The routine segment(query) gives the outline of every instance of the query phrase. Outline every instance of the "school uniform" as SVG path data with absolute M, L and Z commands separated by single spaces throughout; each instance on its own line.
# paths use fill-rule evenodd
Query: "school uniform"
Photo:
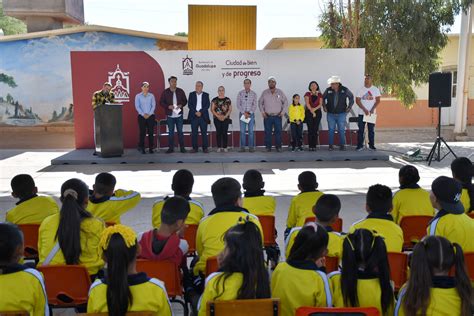
M 302 306 L 325 307 L 332 307 L 332 296 L 329 283 L 326 274 L 318 269 L 315 263 L 310 261 L 289 261 L 279 263 L 272 275 L 271 283 L 272 297 L 280 299 L 281 305 L 281 316 L 294 316 L 297 308 Z
M 276 201 L 274 197 L 264 195 L 265 190 L 261 190 L 257 192 L 250 192 L 246 191 L 244 194 L 243 203 L 243 208 L 247 209 L 250 213 L 258 216 L 265 215 L 269 215 L 274 216 L 276 207 Z
M 38 271 L 19 264 L 12 264 L 14 265 L 0 266 L 0 311 L 5 312 L 12 311 L 24 311 L 28 312 L 30 316 L 41 316 L 45 315 L 49 316 L 49 310 L 47 296 L 44 281 L 42 274 Z
M 47 217 L 54 214 L 58 213 L 59 209 L 57 204 L 53 198 L 48 196 L 39 196 L 35 194 L 29 198 L 23 199 L 17 202 L 15 207 L 6 212 L 6 221 L 17 225 L 26 224 L 39 224 Z
M 87 218 L 82 220 L 80 227 L 81 229 L 80 237 L 81 253 L 79 260 L 79 264 L 83 265 L 87 268 L 90 275 L 95 275 L 104 266 L 104 262 L 99 254 L 98 247 L 101 236 L 104 229 L 104 223 L 102 220 L 95 218 Z M 39 255 L 39 266 L 44 265 L 46 259 L 53 251 L 58 243 L 58 239 L 56 237 L 60 219 L 60 214 L 55 214 L 45 219 L 39 229 L 38 247 Z M 48 265 L 57 265 L 66 264 L 64 256 L 60 248 L 59 248 L 52 258 Z
M 290 124 L 291 134 L 291 145 L 293 149 L 296 147 L 301 147 L 303 143 L 303 123 L 305 119 L 305 107 L 302 105 L 295 105 L 293 104 L 288 107 L 288 112 Z
M 328 233 L 329 239 L 327 248 L 328 252 L 327 256 L 334 257 L 342 258 L 342 246 L 344 237 L 341 233 L 335 232 L 330 226 L 324 227 Z M 297 235 L 303 227 L 295 227 L 294 229 L 293 227 L 285 240 L 285 252 L 287 259 L 291 252 L 291 248 L 292 248 Z
M 246 209 L 235 206 L 224 207 L 216 208 L 210 212 L 208 216 L 204 217 L 199 224 L 196 239 L 196 248 L 199 258 L 193 270 L 196 276 L 205 271 L 206 263 L 207 258 L 218 255 L 223 250 L 225 246 L 223 237 L 228 230 L 242 221 L 247 219 L 256 224 L 262 233 L 262 242 L 263 240 L 263 234 L 261 226 L 257 216 L 249 213 Z
M 430 198 L 429 192 L 428 192 L 417 185 L 409 188 L 402 188 L 394 194 L 393 201 L 393 208 L 390 214 L 391 214 L 394 220 L 398 224 L 400 224 L 401 220 L 404 216 L 414 216 L 419 215 L 434 216 L 434 209 L 431 203 Z
M 209 301 L 220 300 L 225 301 L 232 300 L 236 300 L 238 296 L 238 293 L 243 282 L 243 274 L 238 272 L 230 274 L 224 281 L 224 279 L 220 280 L 221 276 L 223 279 L 223 272 L 216 272 L 211 274 L 206 278 L 204 291 L 199 301 L 198 306 L 198 316 L 207 316 L 207 302 Z
M 474 211 L 469 208 L 471 207 L 471 203 L 468 191 L 467 189 L 463 188 L 462 191 L 460 200 L 462 204 L 464 207 L 465 212 L 468 213 L 472 211 Z
M 361 271 L 358 273 L 357 286 L 357 295 L 359 303 L 359 307 L 376 307 L 379 311 L 381 315 L 393 315 L 394 304 L 389 308 L 386 314 L 382 314 L 381 295 L 381 291 L 379 279 L 376 275 Z M 341 280 L 341 271 L 336 271 L 329 274 L 328 276 L 330 283 L 333 296 L 333 303 L 334 307 L 350 307 L 345 305 L 342 293 Z
M 318 200 L 323 194 L 322 192 L 315 190 L 314 191 L 302 192 L 300 193 L 291 200 L 287 221 L 287 228 L 300 227 L 304 225 L 306 218 L 310 217 L 314 217 L 312 209 Z
M 164 283 L 156 278 L 150 278 L 143 272 L 128 276 L 128 282 L 133 300 L 128 309 L 129 312 L 135 312 L 144 311 L 153 312 L 160 316 L 165 316 L 172 315 L 171 308 Z M 97 279 L 92 285 L 89 292 L 89 297 L 87 307 L 87 313 L 108 313 L 107 300 L 107 279 Z
M 473 237 L 474 227 L 474 220 L 472 219 L 462 211 L 454 212 L 449 212 L 441 209 L 436 215 L 430 223 L 427 229 L 427 235 L 441 236 L 444 237 L 453 243 L 458 243 L 462 248 L 464 252 L 474 252 L 474 241 Z
M 430 299 L 426 314 L 427 315 L 461 315 L 462 302 L 460 297 L 456 288 L 456 281 L 454 277 L 440 276 L 435 276 L 432 281 L 434 286 L 430 290 Z M 400 291 L 394 314 L 396 316 L 402 316 L 406 314 L 403 304 L 406 292 L 406 285 Z
M 191 225 L 197 225 L 204 216 L 204 208 L 201 202 L 187 197 L 190 207 L 190 211 L 185 221 L 185 224 Z M 166 196 L 164 199 L 160 199 L 156 201 L 153 205 L 152 212 L 152 223 L 153 227 L 158 228 L 161 224 L 161 212 L 165 202 L 170 196 Z
M 183 259 L 189 248 L 188 244 L 185 239 L 180 239 L 177 233 L 170 236 L 165 236 L 159 235 L 157 230 L 153 229 L 142 234 L 139 241 L 141 248 L 140 258 L 157 261 L 164 260 L 168 260 L 174 262 L 178 266 L 183 263 Z M 153 243 L 157 243 L 154 250 Z
M 99 218 L 106 222 L 120 224 L 120 216 L 137 206 L 141 199 L 140 193 L 133 191 L 128 191 L 119 189 L 115 191 L 113 196 L 104 196 L 98 199 L 91 195 L 87 206 L 87 210 L 95 217 Z
M 380 214 L 372 212 L 366 218 L 353 223 L 349 230 L 350 235 L 357 229 L 365 229 L 377 232 L 378 234 L 382 236 L 386 244 L 387 252 L 401 252 L 403 244 L 403 232 L 401 228 L 393 221 L 393 217 L 389 214 L 386 213 Z

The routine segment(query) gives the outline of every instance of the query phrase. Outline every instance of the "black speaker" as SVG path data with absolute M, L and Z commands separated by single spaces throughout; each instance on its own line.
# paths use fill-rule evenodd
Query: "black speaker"
M 429 107 L 450 107 L 451 105 L 452 76 L 452 72 L 437 72 L 435 73 L 431 73 L 429 77 Z

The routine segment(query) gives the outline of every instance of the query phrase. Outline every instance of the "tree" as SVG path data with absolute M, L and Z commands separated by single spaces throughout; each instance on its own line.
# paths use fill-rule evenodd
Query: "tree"
M 175 36 L 188 37 L 188 33 L 184 32 L 178 32 L 174 34 Z
M 4 33 L 4 35 L 12 35 L 26 33 L 27 31 L 26 24 L 22 22 L 22 21 L 12 17 L 6 16 L 4 15 L 3 10 L 3 5 L 1 0 L 0 3 L 0 29 L 2 29 Z
M 395 96 L 406 106 L 411 107 L 416 102 L 416 95 L 413 89 L 413 85 L 418 86 L 426 82 L 430 73 L 437 70 L 439 66 L 439 54 L 448 42 L 447 33 L 455 18 L 462 8 L 466 7 L 472 0 L 457 0 L 447 1 L 427 0 L 423 1 L 365 0 L 328 0 L 318 26 L 322 33 L 321 37 L 326 47 L 331 48 L 366 48 L 366 72 L 371 74 L 375 83 L 383 88 L 385 92 Z
M 0 73 L 0 83 L 3 83 L 9 86 L 10 87 L 15 88 L 17 86 L 16 82 L 15 82 L 13 77 L 3 73 Z

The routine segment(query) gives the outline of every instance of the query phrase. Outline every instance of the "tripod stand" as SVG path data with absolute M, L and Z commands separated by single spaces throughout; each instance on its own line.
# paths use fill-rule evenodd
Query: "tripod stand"
M 430 165 L 433 159 L 439 162 L 445 158 L 445 157 L 451 153 L 456 158 L 457 158 L 456 154 L 454 152 L 449 146 L 441 135 L 441 107 L 438 107 L 439 111 L 438 121 L 437 132 L 437 137 L 433 146 L 426 160 L 427 162 L 428 160 L 428 166 Z M 448 151 L 445 155 L 441 157 L 441 147 L 443 143 L 446 147 L 447 147 Z

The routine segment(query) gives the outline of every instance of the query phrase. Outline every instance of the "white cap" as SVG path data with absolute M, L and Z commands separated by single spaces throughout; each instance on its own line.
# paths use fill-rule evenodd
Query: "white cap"
M 329 85 L 333 83 L 341 83 L 341 78 L 339 76 L 335 75 L 333 76 L 331 76 L 327 81 L 327 82 Z
M 268 81 L 272 81 L 276 82 L 276 78 L 273 76 L 269 76 L 268 79 Z

